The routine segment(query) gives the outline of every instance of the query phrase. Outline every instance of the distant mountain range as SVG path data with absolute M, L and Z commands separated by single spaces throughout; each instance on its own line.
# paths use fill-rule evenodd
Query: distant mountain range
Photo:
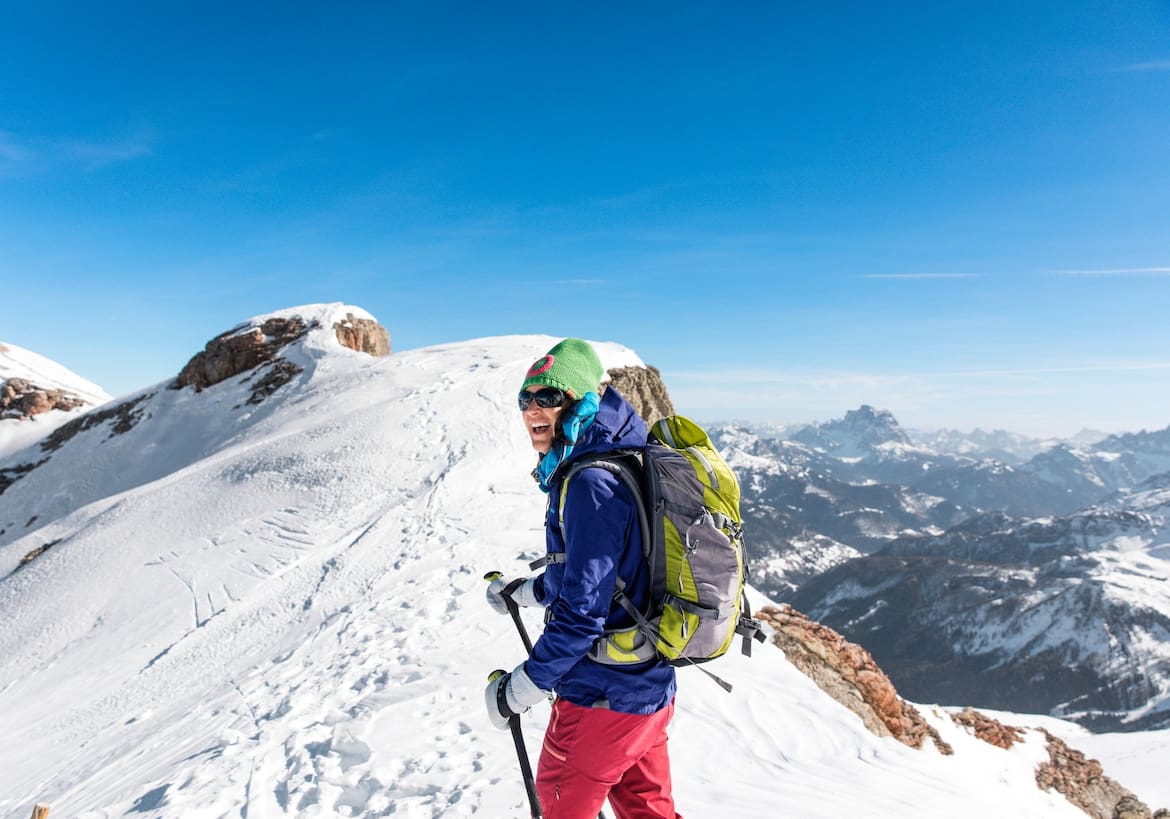
M 1061 440 L 1013 465 L 990 455 L 996 452 L 1024 453 L 1032 443 L 1001 433 L 963 439 L 947 434 L 948 453 L 911 438 L 889 413 L 864 406 L 838 420 L 785 431 L 786 439 L 742 426 L 715 426 L 712 434 L 742 478 L 754 583 L 868 648 L 898 686 L 920 701 L 967 702 L 986 707 L 1053 712 L 1099 728 L 1122 729 L 1170 725 L 1170 540 L 1163 534 L 1170 507 L 1170 429 L 1105 437 L 1089 444 Z
M 1059 445 L 1067 445 L 1077 448 L 1086 448 L 1106 438 L 1108 433 L 1086 429 L 1069 438 L 1037 438 L 999 429 L 987 431 L 977 428 L 970 432 L 948 429 L 929 431 L 906 430 L 914 441 L 936 451 L 956 455 L 998 460 L 1011 465 L 1020 464 L 1045 451 Z

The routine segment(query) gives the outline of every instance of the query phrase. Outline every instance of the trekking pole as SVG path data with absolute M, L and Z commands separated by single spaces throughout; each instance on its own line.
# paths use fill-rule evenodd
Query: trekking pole
M 519 633 L 521 639 L 529 656 L 532 654 L 532 643 L 525 627 L 520 617 L 518 604 L 512 599 L 506 587 L 502 596 Z M 529 772 L 526 776 L 531 777 L 531 771 L 527 758 L 526 752 L 522 751 L 522 741 L 518 733 L 518 717 L 513 717 L 517 724 L 513 734 L 517 739 L 517 746 L 521 761 L 522 772 L 526 767 Z M 484 580 L 491 582 L 503 576 L 501 572 L 493 570 L 484 575 Z M 598 815 L 598 819 L 607 819 L 605 812 L 601 810 Z M 533 817 L 539 817 L 540 813 L 534 813 Z M 495 675 L 504 672 L 492 672 Z
M 519 715 L 514 714 L 507 720 L 512 734 L 529 803 L 532 819 L 542 819 L 541 807 L 536 793 L 534 777 L 522 734 Z M 489 676 L 489 682 L 493 682 L 506 674 L 501 668 L 492 672 Z M 504 697 L 505 688 L 501 686 L 498 690 L 500 699 Z
M 531 657 L 533 646 L 526 629 L 521 619 L 518 604 L 512 599 L 509 588 L 505 587 L 503 594 L 503 598 L 506 606 L 515 624 L 528 655 Z M 501 572 L 494 570 L 484 574 L 484 580 L 491 582 L 503 576 Z

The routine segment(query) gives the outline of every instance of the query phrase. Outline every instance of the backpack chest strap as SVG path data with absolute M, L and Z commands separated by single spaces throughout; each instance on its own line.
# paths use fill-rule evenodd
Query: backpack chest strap
M 554 564 L 564 564 L 567 560 L 567 555 L 562 551 L 557 553 L 551 553 L 529 563 L 530 571 L 536 571 L 543 568 L 547 565 Z

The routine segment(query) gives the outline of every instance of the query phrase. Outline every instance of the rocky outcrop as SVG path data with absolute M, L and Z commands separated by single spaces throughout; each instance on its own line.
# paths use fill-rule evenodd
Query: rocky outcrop
M 788 605 L 762 607 L 754 616 L 774 629 L 773 642 L 783 650 L 788 660 L 826 693 L 858 715 L 869 730 L 879 736 L 890 736 L 913 748 L 921 748 L 928 736 L 942 755 L 953 755 L 953 750 L 914 707 L 900 698 L 890 681 L 864 649 L 848 641 L 832 629 L 811 620 Z M 1094 819 L 1170 819 L 1170 813 L 1163 809 L 1153 813 L 1134 794 L 1103 774 L 1100 763 L 1067 746 L 1064 742 L 1044 730 L 1050 760 L 1037 767 L 1036 782 L 1043 790 L 1056 790 Z M 975 737 L 1005 750 L 1024 738 L 1024 729 L 1006 725 L 968 708 L 951 716 L 954 722 L 971 730 Z
M 137 397 L 112 407 L 89 412 L 56 429 L 42 441 L 40 445 L 42 450 L 48 452 L 56 451 L 68 441 L 80 433 L 112 420 L 109 437 L 125 433 L 134 427 L 144 416 L 146 403 L 155 393 L 145 393 Z
M 373 319 L 357 318 L 352 313 L 348 313 L 345 320 L 334 323 L 333 328 L 339 341 L 342 345 L 359 352 L 363 352 L 376 357 L 388 356 L 391 352 L 390 338 L 386 328 Z
M 195 355 L 182 370 L 170 388 L 175 389 L 191 386 L 198 392 L 206 388 L 275 360 L 281 349 L 304 335 L 311 327 L 299 316 L 270 318 L 259 326 L 244 329 L 236 328 L 220 335 L 208 342 L 203 351 Z
M 145 411 L 144 404 L 154 393 L 145 393 L 135 398 L 112 407 L 87 412 L 56 428 L 40 442 L 40 448 L 43 452 L 52 453 L 78 434 L 112 420 L 109 437 L 129 431 L 144 417 Z M 48 461 L 48 457 L 41 460 L 0 469 L 0 496 L 4 493 L 13 483 Z
M 0 418 L 17 418 L 23 420 L 39 414 L 53 410 L 69 411 L 83 407 L 87 403 L 77 395 L 61 390 L 42 388 L 22 378 L 10 378 L 0 388 Z
M 1050 761 L 1040 764 L 1036 773 L 1037 784 L 1044 790 L 1056 790 L 1094 819 L 1165 819 L 1170 813 L 1162 808 L 1154 813 L 1132 793 L 1113 780 L 1103 774 L 1100 763 L 1071 748 L 1061 740 L 1044 730 Z
M 27 553 L 22 557 L 18 564 L 17 569 L 22 568 L 43 554 L 51 548 L 61 542 L 60 538 L 43 544 Z
M 268 318 L 261 325 L 237 327 L 213 339 L 189 361 L 171 385 L 172 390 L 192 386 L 197 392 L 235 376 L 247 373 L 247 379 L 256 378 L 247 404 L 258 404 L 302 371 L 301 367 L 280 356 L 281 350 L 319 326 L 316 320 L 308 322 L 299 315 Z M 351 311 L 344 320 L 333 323 L 333 329 L 340 344 L 356 351 L 378 356 L 390 355 L 390 341 L 388 331 L 375 320 L 356 317 Z
M 889 679 L 861 646 L 849 642 L 833 630 L 811 620 L 787 604 L 776 607 L 764 607 L 754 615 L 775 630 L 773 642 L 783 650 L 788 660 L 834 699 L 858 715 L 869 730 L 879 736 L 890 736 L 913 748 L 921 748 L 928 736 L 941 753 L 948 755 L 954 752 L 914 707 L 900 698 Z
M 302 368 L 286 360 L 278 359 L 269 366 L 253 386 L 252 393 L 245 403 L 254 405 L 260 403 L 267 397 L 290 381 L 296 375 L 302 372 Z
M 952 720 L 957 724 L 970 729 L 977 738 L 995 746 L 1006 750 L 1016 743 L 1022 741 L 1024 737 L 1024 730 L 1020 728 L 1006 725 L 978 711 L 969 708 L 952 715 Z
M 659 370 L 652 366 L 615 368 L 609 370 L 610 382 L 631 404 L 649 425 L 664 417 L 676 414 Z

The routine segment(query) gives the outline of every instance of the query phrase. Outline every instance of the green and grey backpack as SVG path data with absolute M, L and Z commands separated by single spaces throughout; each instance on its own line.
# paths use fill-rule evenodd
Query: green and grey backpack
M 619 577 L 614 598 L 636 622 L 632 628 L 610 632 L 596 642 L 589 657 L 602 664 L 635 663 L 657 658 L 674 665 L 696 665 L 725 655 L 737 635 L 743 638 L 742 653 L 750 655 L 751 639 L 766 640 L 760 623 L 752 618 L 744 589 L 747 574 L 738 480 L 701 427 L 683 416 L 670 416 L 652 425 L 645 448 L 589 459 L 573 464 L 562 483 L 557 514 L 563 535 L 565 528 L 564 506 L 569 480 L 584 468 L 602 468 L 614 474 L 630 488 L 638 504 L 644 554 L 650 566 L 652 582 L 649 610 L 640 612 L 624 594 L 624 581 Z M 729 692 L 732 686 L 714 675 L 706 672 Z

